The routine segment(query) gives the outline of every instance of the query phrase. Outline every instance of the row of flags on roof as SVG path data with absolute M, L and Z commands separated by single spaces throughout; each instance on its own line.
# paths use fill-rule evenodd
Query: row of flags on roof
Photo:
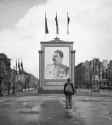
M 55 20 L 56 28 L 56 34 L 59 34 L 59 29 L 58 20 L 58 16 L 56 11 L 56 15 L 54 19 Z M 45 34 L 49 34 L 49 31 L 47 19 L 46 12 L 45 13 Z M 68 14 L 68 11 L 67 14 L 67 34 L 69 34 L 69 28 L 70 18 Z
M 21 73 L 25 72 L 24 71 L 22 59 L 20 62 L 19 58 L 17 61 L 16 59 L 16 72 Z

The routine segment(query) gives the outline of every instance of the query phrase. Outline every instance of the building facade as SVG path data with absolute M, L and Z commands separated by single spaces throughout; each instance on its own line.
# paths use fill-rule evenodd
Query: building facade
M 10 59 L 7 57 L 8 56 L 3 53 L 0 53 L 0 97 L 2 94 L 3 89 L 10 87 L 9 86 L 8 82 L 10 78 L 10 73 L 11 69 L 10 64 Z

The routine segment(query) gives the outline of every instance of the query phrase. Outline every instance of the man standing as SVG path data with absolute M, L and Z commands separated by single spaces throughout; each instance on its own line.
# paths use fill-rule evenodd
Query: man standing
M 72 95 L 74 95 L 74 88 L 72 83 L 71 82 L 69 78 L 68 77 L 67 81 L 64 86 L 64 92 L 66 99 L 66 106 L 67 110 L 68 108 L 72 108 Z

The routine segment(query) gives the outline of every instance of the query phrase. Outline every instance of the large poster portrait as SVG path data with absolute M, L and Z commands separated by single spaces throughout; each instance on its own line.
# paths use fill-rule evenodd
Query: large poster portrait
M 69 76 L 69 69 L 70 71 L 69 66 L 69 47 L 45 47 L 45 68 L 44 72 L 45 70 L 44 75 L 45 79 L 67 79 Z

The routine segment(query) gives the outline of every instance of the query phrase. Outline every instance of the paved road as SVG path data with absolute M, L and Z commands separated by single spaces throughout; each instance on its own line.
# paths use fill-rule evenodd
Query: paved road
M 42 125 L 83 125 L 83 123 L 80 118 L 75 117 L 73 116 L 71 110 L 70 112 L 66 112 L 63 106 L 59 101 L 60 100 L 57 100 L 53 99 L 55 100 L 51 100 L 45 101 L 42 105 L 42 111 L 40 115 L 39 123 Z
M 70 125 L 111 125 L 112 123 L 112 98 L 110 97 L 101 97 L 81 96 L 74 96 L 73 99 L 73 108 L 69 113 L 64 109 L 65 101 L 64 96 L 60 95 L 56 95 L 48 96 L 41 95 L 43 96 L 21 97 L 12 97 L 8 98 L 8 97 L 3 98 L 5 97 L 0 98 L 0 125 L 63 125 L 61 124 Z

